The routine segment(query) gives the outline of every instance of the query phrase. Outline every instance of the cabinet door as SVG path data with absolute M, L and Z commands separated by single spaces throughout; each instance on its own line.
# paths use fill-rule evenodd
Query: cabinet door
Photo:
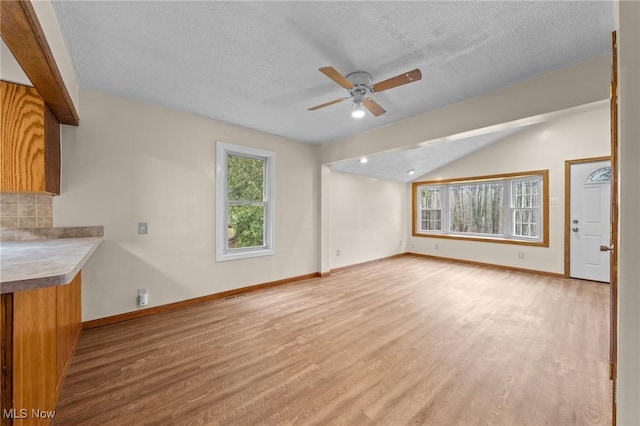
M 0 192 L 33 192 L 59 194 L 60 152 L 60 130 L 58 122 L 36 90 L 31 87 L 0 81 L 0 104 L 1 108 L 0 135 L 0 145 L 1 149 L 0 164 L 2 171 L 0 182 Z
M 55 410 L 55 389 L 57 382 L 56 355 L 56 286 L 34 290 L 18 292 L 13 294 L 14 303 L 13 316 L 13 401 L 15 409 L 27 409 L 29 414 L 34 410 L 46 411 Z M 30 417 L 26 422 L 21 424 L 49 424 L 48 420 Z
M 0 388 L 0 425 L 5 426 L 11 426 L 13 423 L 12 419 L 4 413 L 14 407 L 13 400 L 13 302 L 13 293 L 0 294 L 0 331 L 2 334 L 0 337 L 0 359 L 1 363 Z
M 57 373 L 59 382 L 57 386 L 58 390 L 70 364 L 71 360 L 81 329 L 81 273 L 79 272 L 73 280 L 68 284 L 56 287 L 57 293 Z

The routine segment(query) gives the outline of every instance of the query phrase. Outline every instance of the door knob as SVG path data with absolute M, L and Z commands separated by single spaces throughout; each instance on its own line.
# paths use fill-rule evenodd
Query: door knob
M 579 228 L 577 227 L 575 227 L 573 228 L 572 229 L 573 232 L 578 232 L 579 230 Z
M 600 251 L 603 252 L 609 251 L 613 252 L 614 251 L 614 247 L 612 246 L 600 246 Z
M 578 224 L 580 222 L 576 219 L 575 219 L 571 222 L 574 224 Z

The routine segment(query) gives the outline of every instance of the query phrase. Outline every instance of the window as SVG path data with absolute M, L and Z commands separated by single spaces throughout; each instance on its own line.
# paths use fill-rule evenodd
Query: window
M 442 198 L 441 193 L 442 188 L 439 186 L 425 186 L 420 189 L 421 211 L 420 215 L 421 225 L 421 229 L 429 231 L 437 231 L 442 229 L 442 206 L 441 202 Z
M 216 152 L 216 203 L 217 207 L 216 218 L 217 240 L 216 261 L 223 261 L 274 254 L 274 221 L 275 217 L 274 186 L 275 153 L 267 151 L 230 144 L 218 142 Z
M 540 196 L 541 190 L 541 179 L 534 177 L 529 177 L 511 181 L 512 194 L 511 201 L 511 208 L 513 216 L 513 236 L 516 237 L 539 239 L 540 226 L 539 225 L 541 216 L 540 212 L 541 208 Z
M 488 182 L 453 184 L 449 184 L 449 232 L 453 234 L 474 234 L 496 236 L 504 234 L 504 181 Z
M 608 166 L 606 167 L 599 168 L 588 175 L 585 181 L 586 184 L 590 184 L 605 183 L 611 182 L 611 168 Z
M 519 244 L 531 244 L 548 246 L 548 226 L 544 223 L 548 215 L 547 191 L 548 170 L 524 173 L 432 182 L 413 182 L 414 217 L 413 222 L 413 235 L 447 238 L 491 240 L 497 242 L 509 242 Z

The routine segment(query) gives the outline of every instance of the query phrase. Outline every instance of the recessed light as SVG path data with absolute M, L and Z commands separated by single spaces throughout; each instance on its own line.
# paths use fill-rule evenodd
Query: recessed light
M 408 170 L 407 173 L 409 175 L 413 175 L 415 174 L 415 170 L 411 169 L 412 170 Z
M 368 159 L 366 157 L 362 157 L 360 160 L 360 163 L 364 164 L 368 162 Z

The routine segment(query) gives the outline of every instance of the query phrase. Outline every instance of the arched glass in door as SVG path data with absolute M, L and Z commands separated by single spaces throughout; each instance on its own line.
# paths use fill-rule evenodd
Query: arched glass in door
M 608 167 L 602 167 L 595 170 L 588 175 L 585 180 L 585 184 L 591 184 L 606 183 L 611 182 L 611 168 L 607 166 Z

